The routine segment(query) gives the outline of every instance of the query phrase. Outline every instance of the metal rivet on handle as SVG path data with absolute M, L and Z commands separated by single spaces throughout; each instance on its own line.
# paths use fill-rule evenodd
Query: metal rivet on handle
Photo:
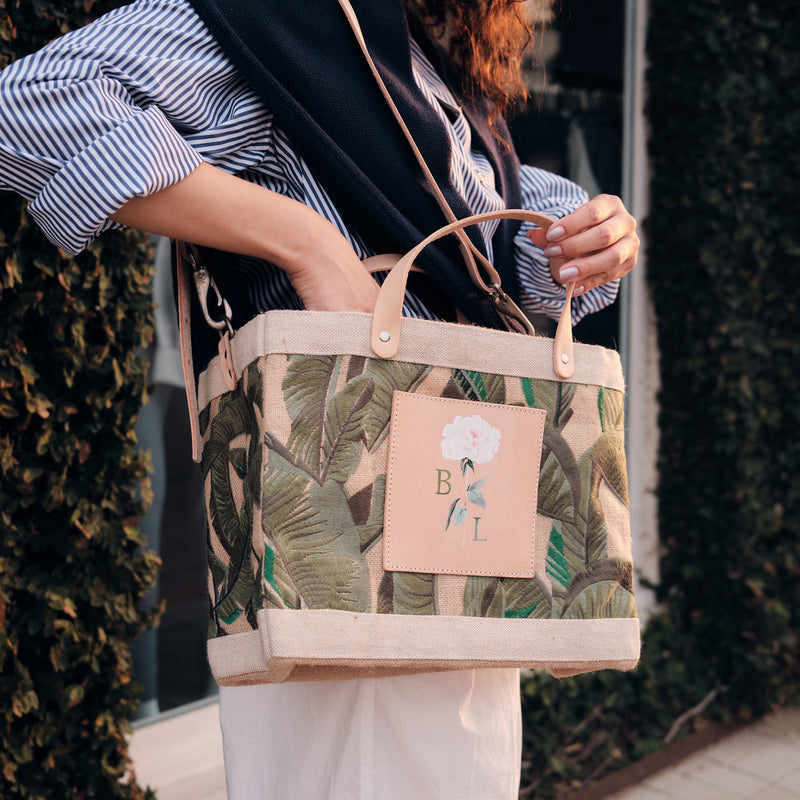
M 568 354 L 564 353 L 562 353 L 560 358 L 562 363 L 566 364 L 569 362 L 569 358 Z
M 387 342 L 390 340 L 391 336 L 389 332 L 385 330 L 384 330 L 379 333 L 379 339 L 383 342 Z

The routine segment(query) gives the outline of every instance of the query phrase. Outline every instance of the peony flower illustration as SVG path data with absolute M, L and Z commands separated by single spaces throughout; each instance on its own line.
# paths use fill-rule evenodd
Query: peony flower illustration
M 501 432 L 489 424 L 478 415 L 463 417 L 459 415 L 455 417 L 454 421 L 445 426 L 442 433 L 444 437 L 441 444 L 442 455 L 447 459 L 459 461 L 466 458 L 473 463 L 486 463 L 491 461 L 498 449 Z
M 493 427 L 478 415 L 463 417 L 459 415 L 443 429 L 441 447 L 443 458 L 461 462 L 461 473 L 465 480 L 464 494 L 453 501 L 449 508 L 445 529 L 462 525 L 468 517 L 467 502 L 472 503 L 486 509 L 486 502 L 481 490 L 488 476 L 471 482 L 467 477 L 468 472 L 474 472 L 476 462 L 482 464 L 491 461 L 498 450 L 501 432 Z

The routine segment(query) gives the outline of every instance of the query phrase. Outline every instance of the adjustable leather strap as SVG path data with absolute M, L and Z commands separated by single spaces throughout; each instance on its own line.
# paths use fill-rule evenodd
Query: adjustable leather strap
M 462 228 L 451 231 L 456 235 L 472 281 L 481 289 L 493 298 L 495 309 L 509 329 L 533 335 L 534 331 L 532 326 L 525 315 L 501 289 L 501 279 L 494 267 L 471 241 Z M 437 201 L 447 221 L 451 223 L 456 222 L 457 218 L 447 202 L 403 118 L 396 106 L 371 57 L 356 14 L 349 0 L 339 0 L 340 5 L 346 16 L 378 86 L 404 134 L 426 178 L 429 188 Z M 488 277 L 487 283 L 476 263 L 476 259 Z
M 201 456 L 201 439 L 199 429 L 199 416 L 196 385 L 193 363 L 191 340 L 191 281 L 186 242 L 175 241 L 177 269 L 177 297 L 179 332 L 184 380 L 189 416 L 193 460 L 199 464 Z

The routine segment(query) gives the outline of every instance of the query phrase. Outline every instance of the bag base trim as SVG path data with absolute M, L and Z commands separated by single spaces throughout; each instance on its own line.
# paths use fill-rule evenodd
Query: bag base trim
M 558 678 L 606 668 L 630 670 L 638 663 L 640 647 L 640 627 L 638 619 L 519 619 L 371 614 L 334 610 L 299 610 L 263 609 L 257 613 L 259 630 L 224 636 L 208 641 L 208 657 L 214 677 L 220 685 L 238 685 L 305 680 L 340 680 L 460 669 L 518 667 L 548 670 Z

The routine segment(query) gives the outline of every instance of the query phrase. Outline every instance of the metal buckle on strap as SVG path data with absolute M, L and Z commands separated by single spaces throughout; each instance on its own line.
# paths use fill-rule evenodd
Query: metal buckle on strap
M 536 334 L 533 325 L 525 314 L 509 296 L 504 292 L 499 282 L 492 283 L 491 299 L 493 306 L 498 314 L 503 320 L 509 330 L 532 336 Z

